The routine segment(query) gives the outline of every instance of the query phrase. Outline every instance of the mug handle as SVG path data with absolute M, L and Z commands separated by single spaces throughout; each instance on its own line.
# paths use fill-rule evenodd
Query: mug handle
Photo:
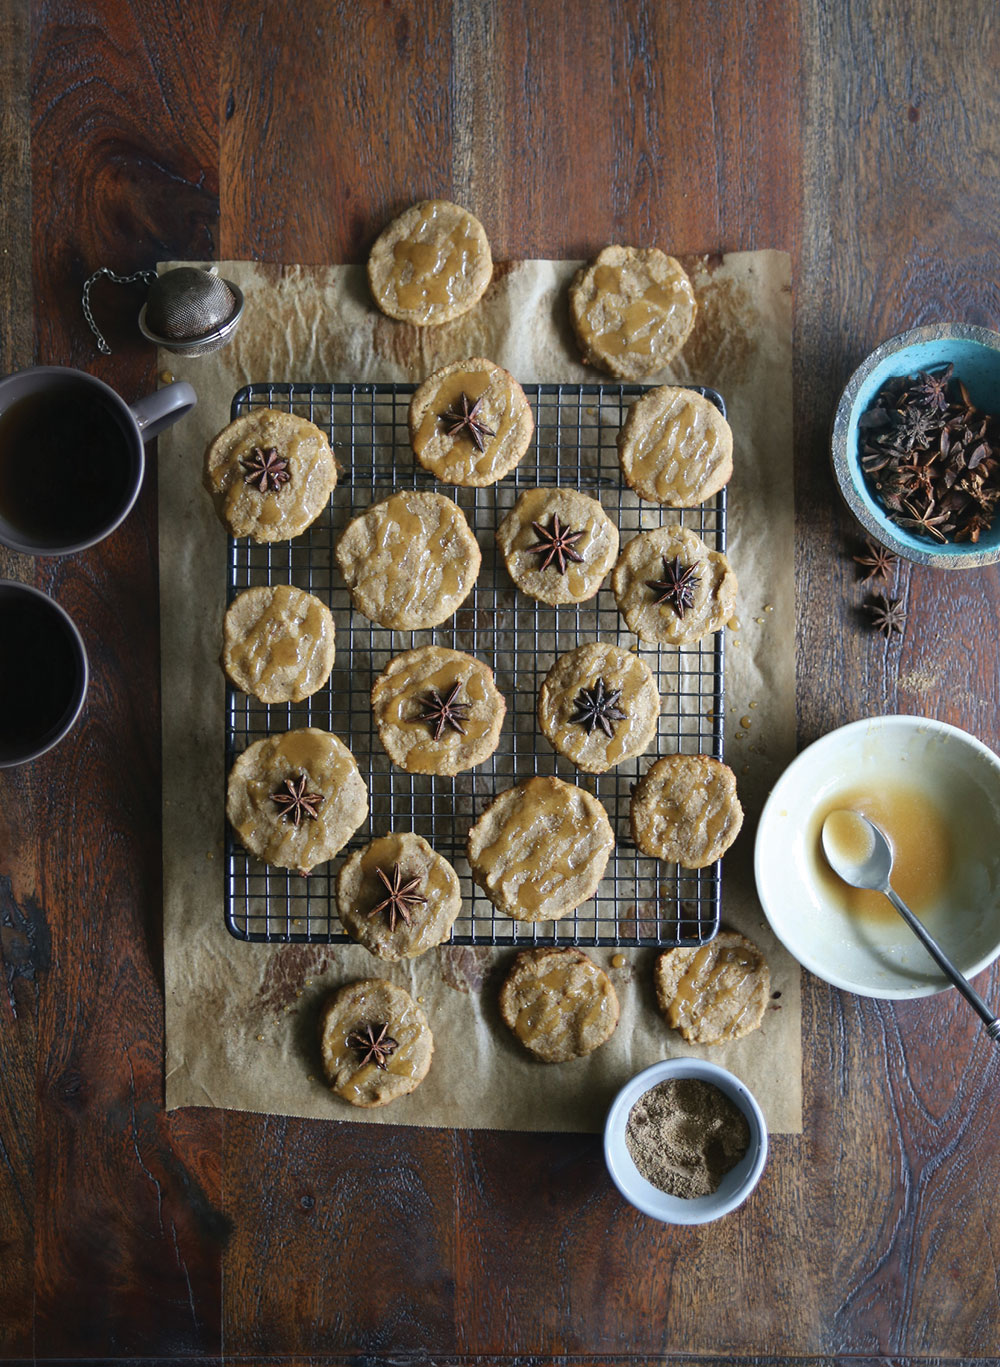
M 137 424 L 142 442 L 145 443 L 187 414 L 197 404 L 197 394 L 189 383 L 178 380 L 130 405 L 130 410 Z

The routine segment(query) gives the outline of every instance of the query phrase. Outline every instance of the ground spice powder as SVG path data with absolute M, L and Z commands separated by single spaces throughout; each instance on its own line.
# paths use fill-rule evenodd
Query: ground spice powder
M 643 1094 L 631 1108 L 626 1128 L 626 1145 L 640 1173 L 657 1188 L 676 1197 L 691 1198 L 713 1194 L 724 1176 L 745 1156 L 750 1142 L 750 1128 L 743 1112 L 720 1088 L 696 1078 L 666 1080 Z

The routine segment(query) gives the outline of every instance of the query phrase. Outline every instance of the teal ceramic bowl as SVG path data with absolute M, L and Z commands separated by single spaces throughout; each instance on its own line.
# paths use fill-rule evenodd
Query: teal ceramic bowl
M 913 562 L 944 569 L 964 569 L 980 567 L 1000 561 L 1000 515 L 975 544 L 966 541 L 942 543 L 900 527 L 890 520 L 868 487 L 861 468 L 858 439 L 858 421 L 887 380 L 953 364 L 956 376 L 964 382 L 976 407 L 987 413 L 1000 414 L 1000 334 L 982 327 L 960 324 L 934 324 L 909 331 L 879 345 L 853 373 L 840 399 L 833 424 L 832 459 L 835 476 L 846 504 L 871 538 L 899 556 Z

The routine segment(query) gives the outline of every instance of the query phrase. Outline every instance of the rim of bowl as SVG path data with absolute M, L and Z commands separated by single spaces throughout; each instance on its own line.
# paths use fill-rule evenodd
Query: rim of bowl
M 909 1000 L 936 995 L 949 989 L 953 984 L 942 975 L 939 984 L 877 990 L 860 987 L 817 963 L 789 944 L 773 921 L 762 891 L 762 836 L 770 811 L 778 804 L 782 784 L 792 771 L 806 768 L 808 760 L 819 750 L 831 748 L 848 733 L 878 726 L 887 730 L 925 728 L 953 737 L 979 752 L 1000 771 L 1000 757 L 973 734 L 961 728 L 933 718 L 895 713 L 859 719 L 834 729 L 814 741 L 797 755 L 780 775 L 764 804 L 758 824 L 754 848 L 754 878 L 759 901 L 773 933 L 797 962 L 815 976 L 835 987 L 851 994 L 876 1000 Z M 967 978 L 972 978 L 989 966 L 1000 954 L 1000 934 L 995 950 L 963 972 Z
M 760 1180 L 768 1155 L 768 1130 L 762 1110 L 749 1088 L 736 1076 L 719 1065 L 695 1058 L 672 1058 L 653 1064 L 632 1077 L 619 1091 L 612 1102 L 605 1121 L 603 1147 L 607 1170 L 619 1193 L 643 1214 L 667 1224 L 696 1225 L 708 1223 L 732 1212 L 745 1202 Z M 750 1144 L 741 1164 L 750 1156 L 750 1165 L 740 1184 L 724 1197 L 717 1192 L 705 1197 L 684 1198 L 672 1196 L 656 1187 L 641 1175 L 627 1150 L 624 1137 L 628 1116 L 636 1100 L 655 1085 L 672 1077 L 695 1077 L 714 1084 L 740 1107 L 747 1119 L 750 1130 Z
M 972 543 L 961 543 L 960 549 L 941 551 L 898 534 L 887 516 L 875 512 L 859 491 L 847 442 L 850 419 L 861 388 L 872 372 L 890 356 L 909 347 L 937 342 L 970 341 L 997 353 L 1000 370 L 1000 333 L 978 325 L 957 323 L 937 323 L 914 328 L 880 343 L 854 370 L 842 392 L 833 421 L 831 439 L 831 460 L 841 496 L 854 516 L 871 537 L 910 562 L 942 569 L 973 569 L 996 563 L 1000 558 L 1000 542 L 986 549 Z

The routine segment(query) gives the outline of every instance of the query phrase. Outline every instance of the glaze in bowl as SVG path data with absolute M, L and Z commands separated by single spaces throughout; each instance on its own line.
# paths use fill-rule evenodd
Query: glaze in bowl
M 1000 561 L 1000 515 L 975 544 L 967 541 L 941 543 L 898 526 L 889 517 L 868 486 L 861 467 L 858 440 L 858 422 L 887 380 L 953 364 L 955 375 L 965 383 L 973 403 L 983 412 L 1000 414 L 1000 334 L 978 326 L 942 323 L 917 328 L 881 343 L 853 373 L 840 398 L 833 424 L 831 454 L 834 473 L 843 499 L 869 536 L 898 556 L 913 562 L 942 569 L 969 569 Z

